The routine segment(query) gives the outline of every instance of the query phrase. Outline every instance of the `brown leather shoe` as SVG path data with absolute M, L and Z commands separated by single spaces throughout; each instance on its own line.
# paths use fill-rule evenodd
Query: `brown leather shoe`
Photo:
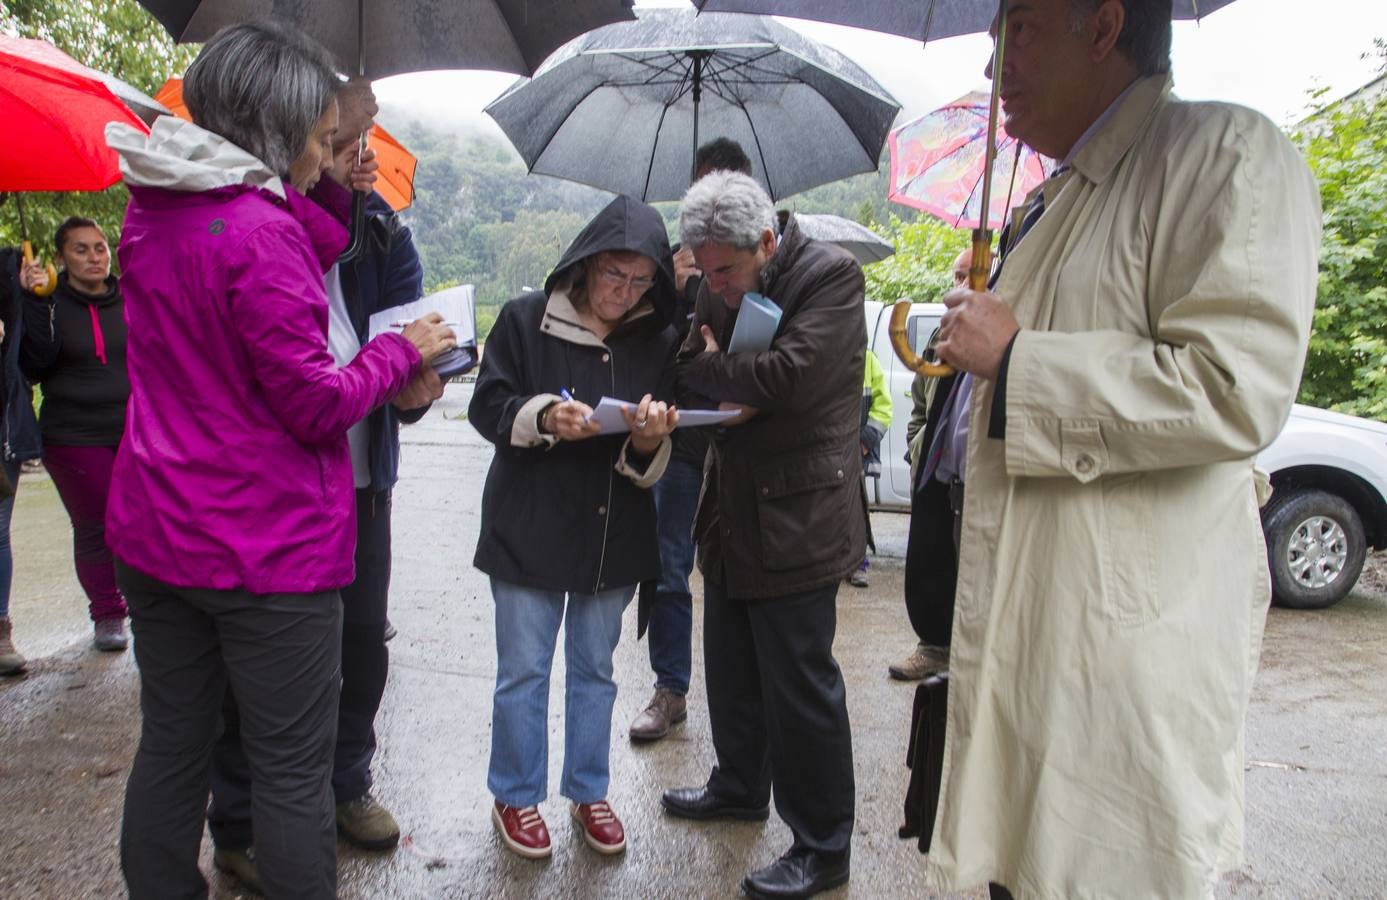
M 657 688 L 650 702 L 631 724 L 629 731 L 630 739 L 637 741 L 655 741 L 665 736 L 672 725 L 685 721 L 687 717 L 686 698 L 666 688 Z
M 888 667 L 890 676 L 895 679 L 906 681 L 919 681 L 933 674 L 947 671 L 949 667 L 949 648 L 920 643 L 905 659 Z

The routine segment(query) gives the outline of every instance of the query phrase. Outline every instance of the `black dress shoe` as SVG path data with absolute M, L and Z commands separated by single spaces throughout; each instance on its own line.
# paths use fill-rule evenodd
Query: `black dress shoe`
M 781 857 L 777 862 L 747 875 L 741 885 L 745 893 L 754 898 L 807 898 L 847 883 L 850 873 L 850 853 L 825 854 L 803 849 L 792 849 Z
M 698 820 L 704 820 L 720 818 L 753 821 L 765 821 L 769 816 L 769 804 L 757 805 L 731 798 L 720 797 L 705 786 L 671 789 L 662 794 L 662 805 L 668 813 L 677 817 Z

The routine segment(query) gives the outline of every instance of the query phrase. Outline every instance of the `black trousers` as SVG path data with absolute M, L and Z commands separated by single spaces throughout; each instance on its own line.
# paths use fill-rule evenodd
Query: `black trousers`
M 208 886 L 197 864 L 209 789 L 212 746 L 217 736 L 222 700 L 229 690 L 237 699 L 247 764 L 258 785 L 250 812 L 259 835 L 257 862 L 267 897 L 329 899 L 336 896 L 336 835 L 330 781 L 340 679 L 341 603 L 337 592 L 265 595 L 173 587 L 117 562 L 117 580 L 129 607 L 141 682 L 142 731 L 127 787 L 121 834 L 121 866 L 132 900 L 207 897 Z
M 756 806 L 768 802 L 773 785 L 776 810 L 792 831 L 795 847 L 826 853 L 847 853 L 854 822 L 855 792 L 851 738 L 843 676 L 831 653 L 836 627 L 836 584 L 815 591 L 751 603 L 728 596 L 722 586 L 705 579 L 704 651 L 709 714 L 717 762 L 707 785 L 715 793 Z
M 356 580 L 341 591 L 343 610 L 341 645 L 342 684 L 337 712 L 337 735 L 332 773 L 332 785 L 335 804 L 363 797 L 372 785 L 370 766 L 377 746 L 374 725 L 388 675 L 388 651 L 384 637 L 391 566 L 391 491 L 357 490 Z M 243 849 L 255 843 L 252 825 L 252 777 L 243 746 L 236 697 L 228 691 L 223 706 L 224 730 L 213 751 L 212 800 L 207 816 L 213 840 L 221 848 Z
M 921 642 L 936 646 L 948 646 L 951 641 L 952 623 L 957 575 L 957 558 L 955 536 L 955 517 L 950 502 L 948 485 L 931 477 L 913 493 L 907 546 L 904 585 L 907 612 L 913 629 Z

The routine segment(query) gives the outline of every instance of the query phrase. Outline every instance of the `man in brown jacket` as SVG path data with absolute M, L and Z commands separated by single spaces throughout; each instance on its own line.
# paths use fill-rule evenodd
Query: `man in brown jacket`
M 866 342 L 861 268 L 845 250 L 805 238 L 792 215 L 778 238 L 774 205 L 753 179 L 739 173 L 713 172 L 689 188 L 680 211 L 681 241 L 692 249 L 705 281 L 697 299 L 692 327 L 679 355 L 679 383 L 684 405 L 741 407 L 743 414 L 714 438 L 694 530 L 705 591 L 704 642 L 709 713 L 717 762 L 706 785 L 664 792 L 663 803 L 669 814 L 689 818 L 765 819 L 773 784 L 778 812 L 793 832 L 793 845 L 778 861 L 747 876 L 742 887 L 752 896 L 805 897 L 847 881 L 855 801 L 851 743 L 843 677 L 832 655 L 838 586 L 866 553 L 858 430 L 861 414 L 861 375 Z M 784 312 L 768 350 L 724 353 L 747 293 L 761 293 Z

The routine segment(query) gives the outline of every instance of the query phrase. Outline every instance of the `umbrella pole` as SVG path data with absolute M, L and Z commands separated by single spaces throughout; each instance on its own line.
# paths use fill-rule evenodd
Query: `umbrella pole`
M 338 263 L 349 262 L 360 256 L 364 249 L 365 241 L 365 219 L 366 193 L 353 189 L 349 242 L 339 257 Z M 364 77 L 364 0 L 358 0 L 358 75 Z M 367 147 L 367 132 L 358 137 L 357 161 L 358 166 Z
M 998 0 L 997 26 L 992 67 L 992 86 L 989 110 L 987 140 L 985 151 L 985 166 L 982 178 L 980 227 L 973 230 L 972 239 L 972 258 L 969 274 L 969 287 L 975 291 L 982 291 L 986 289 L 992 262 L 992 232 L 990 228 L 990 212 L 992 179 L 996 156 L 996 139 L 1000 98 L 1000 87 L 1004 57 L 1007 21 L 1007 0 Z
M 693 150 L 690 174 L 690 185 L 696 180 L 697 170 L 697 153 L 699 146 L 699 108 L 701 101 L 701 85 L 703 64 L 706 57 L 706 51 L 694 51 L 691 55 L 693 59 L 692 92 L 693 102 Z

